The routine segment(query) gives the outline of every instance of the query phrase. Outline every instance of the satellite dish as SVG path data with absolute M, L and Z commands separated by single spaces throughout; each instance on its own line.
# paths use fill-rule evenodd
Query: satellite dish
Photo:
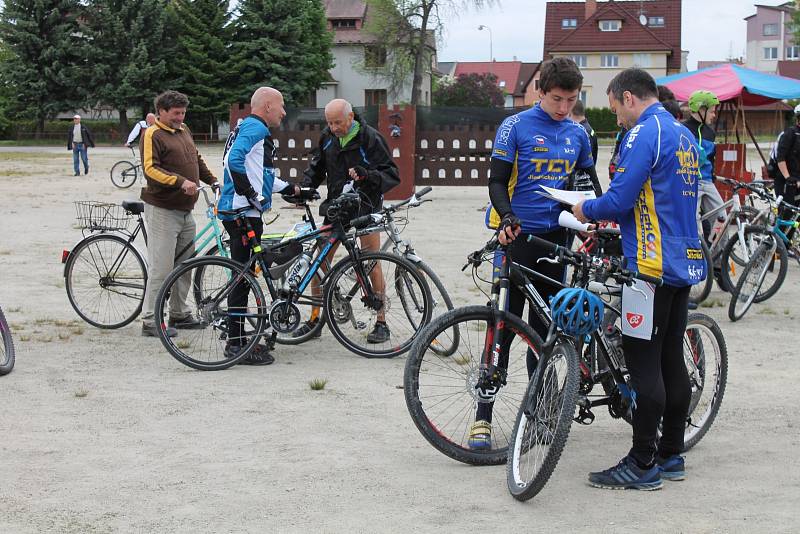
M 639 16 L 639 21 L 641 25 L 646 26 L 648 21 L 648 20 L 646 16 L 647 15 L 641 14 Z

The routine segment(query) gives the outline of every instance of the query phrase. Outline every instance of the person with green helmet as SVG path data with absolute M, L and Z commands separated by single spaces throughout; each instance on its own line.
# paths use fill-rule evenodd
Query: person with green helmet
M 694 135 L 699 148 L 699 167 L 700 175 L 699 186 L 700 198 L 699 207 L 701 213 L 706 213 L 723 205 L 724 203 L 714 183 L 716 177 L 714 173 L 715 151 L 715 132 L 711 126 L 716 118 L 716 109 L 720 102 L 714 93 L 704 90 L 699 90 L 692 93 L 687 103 L 692 116 L 682 123 Z M 703 231 L 705 238 L 708 239 L 711 230 L 710 225 L 704 224 Z M 725 213 L 718 213 L 718 218 L 723 221 Z

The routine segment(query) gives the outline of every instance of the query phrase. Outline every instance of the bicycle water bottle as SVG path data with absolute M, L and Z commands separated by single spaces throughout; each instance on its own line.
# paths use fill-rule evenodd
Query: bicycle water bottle
M 296 289 L 302 280 L 309 268 L 313 256 L 309 252 L 304 251 L 292 266 L 287 273 L 286 280 L 284 284 L 284 289 L 288 291 L 292 289 Z

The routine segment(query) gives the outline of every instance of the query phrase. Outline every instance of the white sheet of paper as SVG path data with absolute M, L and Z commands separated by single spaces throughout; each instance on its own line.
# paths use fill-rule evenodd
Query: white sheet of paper
M 558 222 L 560 226 L 570 229 L 582 232 L 587 232 L 589 229 L 589 223 L 582 223 L 570 212 L 566 211 L 562 211 L 559 215 Z
M 581 201 L 596 198 L 593 191 L 567 191 L 546 186 L 542 186 L 543 191 L 537 192 L 541 195 L 569 205 L 574 205 Z

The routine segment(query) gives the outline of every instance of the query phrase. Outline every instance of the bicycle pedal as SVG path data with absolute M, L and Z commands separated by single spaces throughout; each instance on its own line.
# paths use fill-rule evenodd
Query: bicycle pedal
M 592 424 L 595 419 L 595 415 L 593 413 L 590 409 L 584 407 L 580 407 L 578 415 L 573 420 L 579 424 L 588 425 Z
M 367 328 L 367 324 L 365 322 L 361 321 L 356 321 L 356 325 L 355 326 L 357 330 L 363 330 Z

